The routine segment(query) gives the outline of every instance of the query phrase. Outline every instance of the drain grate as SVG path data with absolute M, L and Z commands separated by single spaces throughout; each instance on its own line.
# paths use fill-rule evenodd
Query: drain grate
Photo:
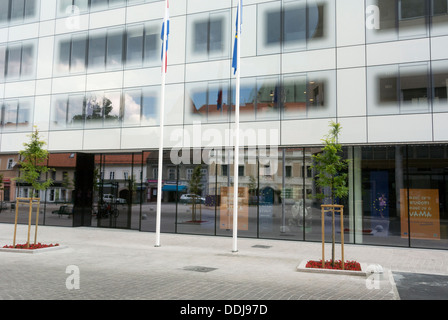
M 204 272 L 202 273 L 210 272 L 218 269 L 216 268 L 207 267 L 201 266 L 189 266 L 182 268 L 187 271 L 202 272 Z
M 263 245 L 255 245 L 251 247 L 256 248 L 267 249 L 271 248 L 271 246 Z

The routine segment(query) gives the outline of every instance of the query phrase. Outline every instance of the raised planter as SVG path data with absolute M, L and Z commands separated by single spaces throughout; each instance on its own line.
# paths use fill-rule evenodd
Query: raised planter
M 46 245 L 38 244 L 35 246 L 31 243 L 30 248 L 26 248 L 25 245 L 16 245 L 16 247 L 9 246 L 5 246 L 0 248 L 0 252 L 22 253 L 29 254 L 41 253 L 46 252 L 63 249 L 67 248 L 67 246 L 62 246 L 58 244 L 54 245 Z
M 297 267 L 297 271 L 302 272 L 304 272 L 330 274 L 350 275 L 357 276 L 366 276 L 370 274 L 371 273 L 367 271 L 367 267 L 364 263 L 360 263 L 361 270 L 360 271 L 352 270 L 332 269 L 322 268 L 316 268 L 306 267 L 307 263 L 311 260 L 303 260 Z

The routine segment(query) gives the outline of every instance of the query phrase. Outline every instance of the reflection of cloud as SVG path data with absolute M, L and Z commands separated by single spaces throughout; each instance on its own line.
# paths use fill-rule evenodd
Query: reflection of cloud
M 141 108 L 140 101 L 140 95 L 138 98 L 139 102 L 135 102 L 135 97 L 130 95 L 129 93 L 125 93 L 124 101 L 125 105 L 124 116 L 124 122 L 126 125 L 135 124 L 135 125 L 140 124 L 140 112 Z

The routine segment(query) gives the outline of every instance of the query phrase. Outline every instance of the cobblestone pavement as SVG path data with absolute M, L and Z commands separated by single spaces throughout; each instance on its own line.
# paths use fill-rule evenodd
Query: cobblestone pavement
M 38 241 L 44 243 L 58 243 L 66 247 L 33 254 L 0 251 L 0 300 L 175 300 L 179 301 L 204 300 L 391 300 L 400 299 L 392 274 L 393 271 L 430 273 L 448 275 L 448 251 L 349 245 L 345 245 L 346 260 L 356 260 L 367 265 L 381 265 L 384 271 L 382 275 L 375 274 L 369 277 L 361 276 L 307 273 L 297 271 L 298 264 L 305 259 L 319 259 L 322 244 L 318 243 L 238 238 L 238 253 L 231 253 L 232 239 L 224 237 L 166 234 L 161 234 L 161 247 L 155 247 L 155 234 L 135 231 L 92 228 L 68 228 L 40 226 Z M 14 225 L 0 223 L 0 246 L 12 243 Z M 18 225 L 18 239 L 26 239 L 27 226 Z

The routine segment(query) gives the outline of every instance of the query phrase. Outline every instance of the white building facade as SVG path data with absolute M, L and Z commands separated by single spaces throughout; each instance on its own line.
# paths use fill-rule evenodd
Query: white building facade
M 241 146 L 248 148 L 240 172 L 247 197 L 243 196 L 241 236 L 320 241 L 320 206 L 311 197 L 316 191 L 312 181 L 311 155 L 318 152 L 331 120 L 342 124 L 341 140 L 349 163 L 350 197 L 344 200 L 346 211 L 346 242 L 448 249 L 448 128 L 448 3 L 443 0 L 244 0 L 241 46 Z M 158 151 L 160 131 L 161 43 L 160 35 L 166 1 L 134 0 L 8 0 L 0 2 L 0 153 L 17 154 L 34 126 L 38 127 L 51 153 L 140 154 Z M 230 152 L 233 144 L 235 85 L 232 60 L 237 0 L 171 0 L 164 128 L 165 151 L 195 149 Z M 164 231 L 230 235 L 223 202 L 232 183 L 231 163 L 204 161 L 206 175 L 206 202 L 199 220 L 197 210 L 177 201 L 170 188 L 166 187 Z M 152 232 L 155 227 L 144 189 L 155 178 L 151 175 L 137 179 L 141 207 L 128 209 L 126 226 Z M 174 169 L 183 166 L 172 158 L 165 174 L 168 187 L 182 182 L 182 191 L 189 180 Z M 258 149 L 253 164 L 248 150 L 263 146 L 277 150 L 275 170 L 272 163 L 263 162 Z M 146 172 L 147 160 L 142 158 L 139 172 Z M 131 214 L 138 211 L 137 220 Z

